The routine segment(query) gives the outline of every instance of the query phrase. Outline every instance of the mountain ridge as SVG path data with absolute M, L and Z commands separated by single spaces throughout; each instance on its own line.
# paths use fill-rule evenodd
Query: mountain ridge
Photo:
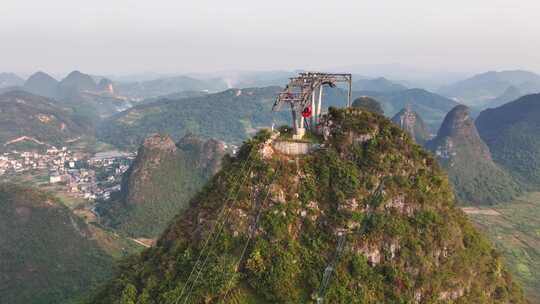
M 510 201 L 521 193 L 521 189 L 509 174 L 494 163 L 489 149 L 480 136 L 470 115 L 470 109 L 464 105 L 459 105 L 448 113 L 436 137 L 426 144 L 429 149 L 435 153 L 441 163 L 448 171 L 450 179 L 454 185 L 456 194 L 464 203 L 483 204 L 491 204 Z
M 476 121 L 476 125 L 482 138 L 490 148 L 496 162 L 508 170 L 520 183 L 528 188 L 538 188 L 540 184 L 540 124 L 538 118 L 540 114 L 540 94 L 530 94 L 522 97 L 514 101 L 495 108 L 482 111 Z
M 113 201 L 100 204 L 97 209 L 105 224 L 133 237 L 153 238 L 159 235 L 175 214 L 183 211 L 187 206 L 190 199 L 221 166 L 221 161 L 226 152 L 223 143 L 211 139 L 204 141 L 189 134 L 176 143 L 167 135 L 153 134 L 145 139 L 138 151 L 136 159 L 124 175 L 122 181 L 121 192 L 114 196 Z
M 406 107 L 396 114 L 391 120 L 396 124 L 403 130 L 407 132 L 419 145 L 424 145 L 430 137 L 424 122 L 421 117 L 417 112 L 412 111 L 410 107 Z
M 415 302 L 419 303 L 460 301 L 464 303 L 525 302 L 519 287 L 515 285 L 492 246 L 475 230 L 461 211 L 454 207 L 452 192 L 444 175 L 430 154 L 411 142 L 398 127 L 380 115 L 356 109 L 339 110 L 331 108 L 322 125 L 325 148 L 297 156 L 283 154 L 273 142 L 282 140 L 278 135 L 262 131 L 244 144 L 238 153 L 191 202 L 190 208 L 176 218 L 162 235 L 154 247 L 126 263 L 118 275 L 90 301 L 95 304 L 120 302 L 173 303 L 180 301 L 192 303 L 314 303 L 323 299 L 329 303 L 350 303 Z
M 451 98 L 457 98 L 462 102 L 471 106 L 486 107 L 490 107 L 490 101 L 504 94 L 510 87 L 514 87 L 522 91 L 522 95 L 540 92 L 540 75 L 532 72 L 521 70 L 508 70 L 506 71 L 491 71 L 475 75 L 469 78 L 439 89 L 438 92 Z
M 64 109 L 57 106 L 55 102 L 49 99 L 22 91 L 11 91 L 0 95 L 0 143 L 5 144 L 16 139 L 24 137 L 33 138 L 39 142 L 47 143 L 53 145 L 60 145 L 68 141 L 90 133 L 87 126 L 74 121 L 72 114 Z

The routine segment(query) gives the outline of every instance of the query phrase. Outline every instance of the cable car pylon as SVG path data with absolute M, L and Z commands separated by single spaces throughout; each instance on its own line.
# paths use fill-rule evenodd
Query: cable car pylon
M 292 119 L 292 124 L 294 131 L 293 139 L 302 139 L 306 131 L 306 124 L 314 130 L 319 122 L 323 106 L 323 89 L 325 86 L 330 87 L 336 87 L 338 83 L 346 83 L 348 86 L 347 107 L 351 107 L 352 89 L 352 74 L 350 74 L 311 72 L 299 73 L 299 76 L 290 78 L 288 83 L 283 91 L 278 94 L 273 106 L 273 111 L 279 111 L 284 104 L 290 104 Z

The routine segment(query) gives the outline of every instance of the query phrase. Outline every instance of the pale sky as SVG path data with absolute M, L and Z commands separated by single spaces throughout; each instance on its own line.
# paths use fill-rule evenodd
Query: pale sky
M 134 73 L 149 71 L 167 73 L 209 72 L 226 70 L 299 69 L 341 67 L 349 65 L 399 63 L 419 68 L 454 71 L 467 71 L 489 69 L 524 69 L 540 71 L 540 0 L 505 1 L 495 0 L 350 0 L 189 0 L 0 0 L 0 72 L 30 73 L 38 69 L 56 73 L 63 73 L 76 69 L 89 73 L 111 74 Z

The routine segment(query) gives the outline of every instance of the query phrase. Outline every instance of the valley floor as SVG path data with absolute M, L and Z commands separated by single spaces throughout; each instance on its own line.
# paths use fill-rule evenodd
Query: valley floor
M 508 265 L 510 269 L 516 277 L 523 284 L 525 291 L 532 303 L 540 303 L 540 192 L 534 192 L 523 196 L 512 202 L 488 207 L 466 207 L 462 208 L 476 225 L 486 233 L 495 244 L 498 249 L 505 257 Z

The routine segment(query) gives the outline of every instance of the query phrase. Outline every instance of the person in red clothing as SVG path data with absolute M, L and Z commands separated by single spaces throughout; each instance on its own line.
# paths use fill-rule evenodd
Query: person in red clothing
M 311 106 L 306 107 L 302 112 L 302 116 L 305 118 L 307 118 L 311 117 L 312 113 L 312 109 Z

